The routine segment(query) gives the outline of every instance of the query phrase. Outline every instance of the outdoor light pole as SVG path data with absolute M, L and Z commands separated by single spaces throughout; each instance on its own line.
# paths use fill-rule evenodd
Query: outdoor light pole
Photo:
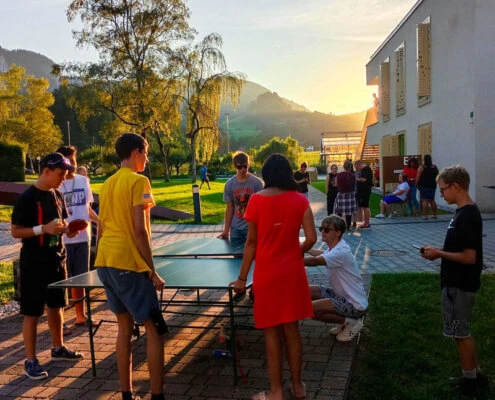
M 226 118 L 227 136 L 227 152 L 230 153 L 230 137 L 229 120 L 229 113 L 225 113 Z
M 70 121 L 67 121 L 67 125 L 68 139 L 68 146 L 70 146 Z

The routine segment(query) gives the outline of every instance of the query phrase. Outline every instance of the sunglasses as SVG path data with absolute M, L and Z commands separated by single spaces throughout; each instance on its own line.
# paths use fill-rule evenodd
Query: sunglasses
M 248 165 L 246 164 L 242 165 L 235 165 L 235 168 L 239 170 L 242 169 L 247 169 L 248 167 Z
M 330 233 L 328 232 L 332 231 L 337 231 L 337 230 L 332 228 L 322 227 L 321 226 L 318 228 L 320 232 Z

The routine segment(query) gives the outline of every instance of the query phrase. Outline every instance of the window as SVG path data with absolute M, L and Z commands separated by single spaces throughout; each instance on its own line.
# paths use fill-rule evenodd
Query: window
M 406 113 L 406 78 L 405 74 L 406 70 L 405 63 L 405 44 L 404 42 L 395 50 L 395 60 L 396 64 L 395 73 L 395 89 L 396 111 L 396 116 L 402 115 Z
M 418 107 L 431 102 L 431 29 L 430 16 L 422 23 L 417 25 L 417 87 Z
M 423 156 L 427 154 L 432 154 L 432 123 L 428 122 L 418 126 L 418 153 Z
M 404 156 L 406 155 L 406 131 L 399 131 L 401 132 L 397 132 L 397 155 Z
M 390 65 L 388 57 L 380 66 L 380 92 L 379 96 L 380 100 L 379 104 L 380 106 L 380 113 L 384 122 L 389 121 L 390 119 Z

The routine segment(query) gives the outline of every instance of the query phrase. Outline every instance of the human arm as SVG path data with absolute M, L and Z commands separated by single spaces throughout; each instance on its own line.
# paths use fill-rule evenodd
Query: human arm
M 326 192 L 328 193 L 330 185 L 330 176 L 328 173 L 326 179 L 325 184 Z
M 226 205 L 225 215 L 224 222 L 224 227 L 223 232 L 217 237 L 220 238 L 228 239 L 229 237 L 234 210 L 234 206 L 233 202 L 229 201 Z
M 246 243 L 245 242 L 243 257 L 240 271 L 237 280 L 229 283 L 229 286 L 233 286 L 236 293 L 242 293 L 245 291 L 245 287 L 247 280 L 248 275 L 252 264 L 255 258 L 256 253 L 257 237 L 257 230 L 256 226 L 254 222 L 248 222 L 248 233 Z
M 302 254 L 310 250 L 315 243 L 316 243 L 317 237 L 316 231 L 315 227 L 313 214 L 310 206 L 308 205 L 303 215 L 302 224 L 303 229 L 305 236 L 305 240 L 300 244 L 301 248 Z
M 420 181 L 421 175 L 424 169 L 423 165 L 421 165 L 420 167 L 419 165 L 418 171 L 416 176 L 416 180 L 415 184 L 418 185 Z
M 45 234 L 58 235 L 66 232 L 66 225 L 61 220 L 55 219 L 46 224 L 39 225 L 41 226 L 41 234 Z M 19 225 L 11 224 L 11 233 L 13 237 L 18 239 L 29 238 L 36 236 L 40 236 L 35 234 L 34 227 L 26 227 Z
M 463 264 L 472 265 L 476 263 L 476 250 L 474 249 L 466 248 L 459 252 L 448 252 L 438 248 L 428 246 L 424 246 L 420 248 L 424 250 L 420 252 L 421 257 L 430 260 L 435 260 L 439 258 L 443 258 L 450 261 L 459 263 Z
M 148 232 L 149 216 L 149 208 L 145 208 L 142 204 L 133 207 L 134 240 L 139 253 L 150 269 L 150 278 L 153 282 L 157 290 L 162 290 L 165 282 L 156 272 L 154 266 L 151 247 L 150 233 Z
M 93 210 L 89 204 L 88 205 L 88 209 L 89 217 L 91 222 L 97 223 L 99 218 L 95 211 Z
M 305 253 L 307 253 L 314 257 L 321 256 L 319 255 L 323 254 L 323 251 L 318 249 L 310 249 Z

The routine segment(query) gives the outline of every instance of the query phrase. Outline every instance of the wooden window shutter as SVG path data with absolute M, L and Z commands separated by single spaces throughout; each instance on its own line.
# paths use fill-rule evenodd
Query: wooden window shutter
M 381 139 L 381 147 L 380 152 L 381 150 L 381 156 L 389 156 L 389 140 L 390 136 L 383 136 Z
M 418 97 L 425 97 L 429 100 L 431 93 L 431 46 L 430 41 L 431 23 L 419 24 L 417 28 L 418 30 L 418 93 Z
M 382 62 L 380 66 L 380 112 L 384 120 L 387 121 L 390 119 L 390 62 Z
M 388 155 L 392 156 L 396 156 L 400 155 L 399 146 L 399 137 L 398 135 L 394 135 L 390 137 L 390 148 L 389 150 L 390 154 Z
M 396 115 L 398 116 L 404 114 L 406 110 L 406 103 L 405 70 L 405 48 L 401 46 L 395 53 L 396 66 L 395 73 L 396 79 L 395 84 L 396 106 Z
M 431 122 L 418 126 L 418 153 L 424 156 L 424 155 L 428 154 L 432 155 L 432 123 Z

